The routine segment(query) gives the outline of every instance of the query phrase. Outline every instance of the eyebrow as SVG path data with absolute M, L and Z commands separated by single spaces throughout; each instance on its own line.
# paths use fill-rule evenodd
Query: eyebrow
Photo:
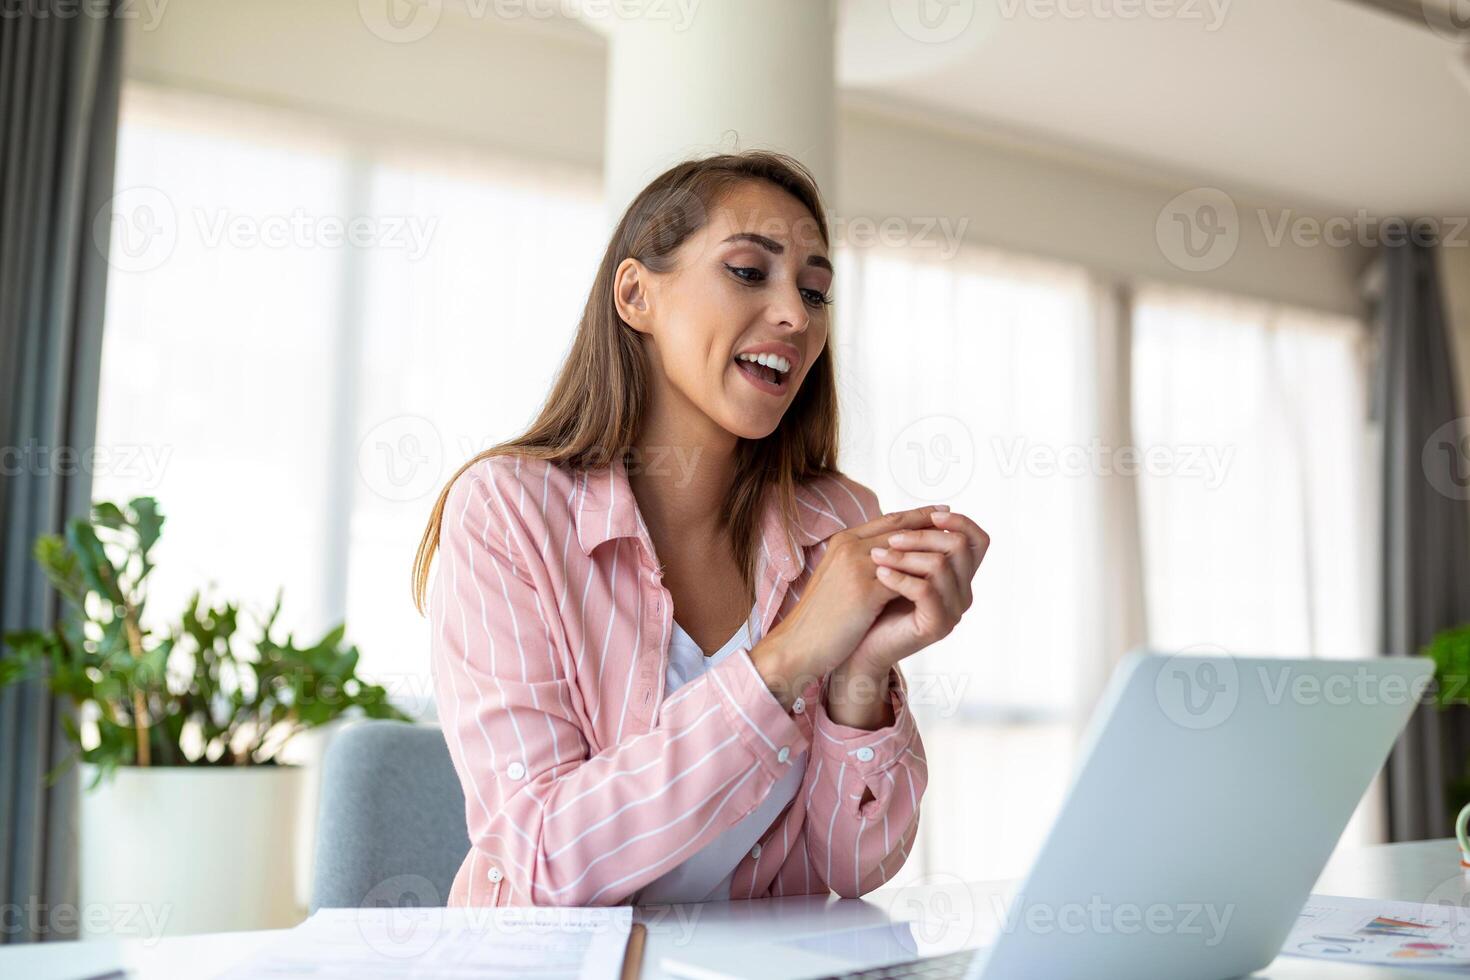
M 740 232 L 730 236 L 721 244 L 739 241 L 749 242 L 761 247 L 775 255 L 784 254 L 785 246 L 771 238 L 754 233 Z M 826 257 L 814 254 L 808 257 L 806 264 L 833 272 L 833 266 Z

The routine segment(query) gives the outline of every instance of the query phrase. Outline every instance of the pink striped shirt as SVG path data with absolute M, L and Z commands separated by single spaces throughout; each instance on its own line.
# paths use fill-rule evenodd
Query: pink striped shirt
M 449 906 L 617 905 L 711 841 L 760 804 L 792 759 L 807 749 L 809 761 L 800 791 L 733 872 L 732 898 L 814 893 L 854 897 L 877 888 L 902 866 L 914 837 L 927 774 L 924 752 L 897 669 L 890 685 L 894 724 L 871 732 L 836 724 L 824 710 L 825 679 L 809 683 L 787 712 L 770 693 L 744 647 L 665 700 L 663 688 L 674 610 L 623 463 L 581 472 L 527 457 L 502 455 L 479 461 L 454 480 L 444 508 L 437 572 L 430 588 L 431 664 L 440 721 L 465 794 L 470 848 L 447 897 Z M 795 605 L 834 532 L 880 514 L 875 493 L 843 475 L 819 479 L 798 490 L 800 554 L 790 552 L 779 509 L 772 499 L 762 522 L 757 597 L 763 636 Z

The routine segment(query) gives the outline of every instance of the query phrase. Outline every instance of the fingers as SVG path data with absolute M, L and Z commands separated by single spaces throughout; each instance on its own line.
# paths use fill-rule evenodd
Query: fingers
M 972 546 L 971 540 L 964 534 L 936 529 L 914 529 L 900 532 L 885 536 L 879 543 L 880 547 L 903 552 L 936 552 L 946 557 L 960 580 L 968 586 L 969 580 L 973 578 L 984 554 L 977 553 Z
M 974 552 L 969 539 L 963 535 L 940 529 L 907 529 L 884 535 L 878 535 L 878 547 L 917 551 L 930 551 L 960 555 Z
M 944 512 L 936 516 L 934 524 L 938 534 L 948 533 L 950 537 L 965 541 L 970 551 L 974 553 L 977 566 L 988 549 L 991 537 L 971 519 L 965 515 L 954 512 Z M 926 545 L 932 547 L 938 541 L 938 537 L 931 536 Z M 917 531 L 908 531 L 904 533 L 912 534 L 921 533 Z
M 969 559 L 938 551 L 892 550 L 875 547 L 870 553 L 875 564 L 932 580 L 942 590 L 952 592 L 957 596 L 957 608 L 961 611 L 969 608 L 973 601 L 970 570 L 968 566 Z M 951 544 L 959 552 L 969 551 L 961 539 Z M 883 578 L 879 576 L 880 583 L 885 584 Z
M 901 529 L 883 537 L 882 547 L 944 551 L 970 560 L 970 574 L 980 564 L 988 550 L 990 539 L 989 535 L 971 520 L 961 515 L 947 517 L 936 515 L 940 525 L 933 529 Z
M 923 507 L 888 513 L 861 524 L 852 526 L 839 533 L 859 538 L 865 538 L 906 528 L 914 528 L 934 526 L 931 515 L 945 505 L 927 505 Z
M 874 546 L 886 546 L 890 536 L 896 533 L 911 533 L 923 529 L 935 530 L 931 517 L 927 514 L 904 517 L 915 512 L 895 512 L 892 522 L 885 526 L 879 526 L 874 532 L 860 535 L 852 539 L 855 549 L 865 554 Z
M 962 534 L 969 541 L 971 549 L 975 552 L 977 565 L 984 556 L 990 544 L 990 536 L 974 521 L 961 513 L 950 511 L 941 516 L 936 516 L 935 525 L 945 530 Z
M 907 574 L 885 565 L 878 568 L 878 578 L 882 583 L 913 603 L 915 620 L 926 646 L 951 632 L 960 619 L 961 611 L 955 606 L 954 582 L 949 576 L 941 575 L 931 578 Z M 948 588 L 942 585 L 948 579 Z

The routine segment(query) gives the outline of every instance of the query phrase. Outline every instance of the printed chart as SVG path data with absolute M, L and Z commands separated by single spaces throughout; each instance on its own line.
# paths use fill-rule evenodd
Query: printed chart
M 1470 909 L 1455 905 L 1388 901 L 1312 894 L 1307 901 L 1281 950 L 1283 954 L 1384 965 L 1443 966 L 1461 968 L 1470 965 Z

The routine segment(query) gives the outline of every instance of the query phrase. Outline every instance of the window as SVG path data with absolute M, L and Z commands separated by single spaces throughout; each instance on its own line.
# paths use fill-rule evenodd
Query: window
M 1151 288 L 1140 291 L 1135 301 L 1133 423 L 1139 444 L 1161 450 L 1140 472 L 1150 637 L 1163 650 L 1210 643 L 1237 654 L 1343 657 L 1373 656 L 1373 633 L 1366 547 L 1368 468 L 1365 331 L 1359 321 L 1196 292 Z
M 975 583 L 976 603 L 951 635 L 905 664 L 931 768 L 919 840 L 898 881 L 936 874 L 989 881 L 1025 874 L 1065 790 L 1072 762 L 1078 669 L 1084 657 L 1097 656 L 1091 604 L 1091 553 L 1097 533 L 1095 481 L 1075 465 L 1096 431 L 1092 374 L 1093 322 L 1090 285 L 1082 270 L 967 248 L 949 259 L 928 248 L 875 247 L 841 253 L 835 333 L 842 400 L 845 466 L 873 488 L 888 511 L 945 500 L 986 527 L 994 541 Z
M 1368 424 L 1366 331 L 1359 320 L 1195 291 L 1150 286 L 1137 292 L 1133 334 L 1133 424 L 1139 445 L 1160 450 L 1156 465 L 1143 466 L 1139 479 L 1150 638 L 1158 650 L 1358 659 L 1378 655 L 1372 579 L 1372 456 Z M 1382 840 L 1374 786 L 1347 826 L 1341 847 Z
M 282 629 L 318 634 L 345 616 L 365 675 L 420 709 L 428 704 L 427 627 L 409 600 L 410 566 L 434 496 L 465 457 L 520 430 L 540 402 L 572 336 L 602 244 L 604 218 L 597 175 L 515 163 L 460 147 L 429 149 L 362 140 L 354 131 L 276 110 L 132 85 L 126 92 L 120 136 L 98 438 L 112 463 L 95 474 L 96 499 L 157 495 L 167 518 L 150 595 L 153 618 L 175 617 L 197 584 L 208 581 L 263 615 L 283 587 Z

